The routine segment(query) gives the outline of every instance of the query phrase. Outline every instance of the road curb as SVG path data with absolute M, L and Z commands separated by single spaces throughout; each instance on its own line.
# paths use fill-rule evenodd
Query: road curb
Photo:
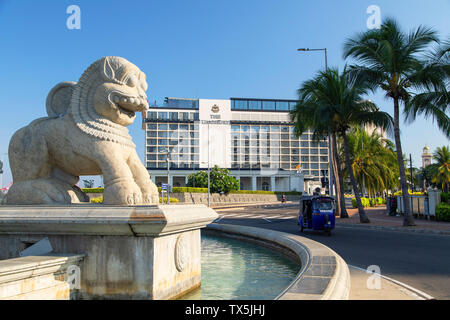
M 400 286 L 412 292 L 418 296 L 424 299 L 429 300 L 435 300 L 434 296 L 429 295 L 422 291 L 412 287 L 404 283 L 386 276 L 380 274 L 380 277 L 384 279 Z M 349 263 L 348 268 L 353 268 L 364 272 L 368 272 L 365 269 L 351 265 Z
M 410 229 L 416 227 L 392 227 L 388 226 L 366 225 L 352 224 L 346 223 L 342 223 L 336 222 L 336 227 L 345 228 L 367 229 L 378 230 L 389 231 L 409 233 L 435 234 L 444 235 L 450 236 L 450 231 L 444 230 L 417 229 Z

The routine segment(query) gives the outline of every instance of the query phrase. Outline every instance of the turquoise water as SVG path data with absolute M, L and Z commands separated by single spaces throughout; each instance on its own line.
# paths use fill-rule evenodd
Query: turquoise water
M 186 300 L 194 299 L 199 300 L 241 300 L 245 299 L 252 300 L 258 300 L 273 299 L 277 296 L 292 282 L 299 270 L 300 266 L 282 254 L 258 245 L 225 237 L 220 237 L 202 234 L 202 284 L 200 288 L 180 298 Z

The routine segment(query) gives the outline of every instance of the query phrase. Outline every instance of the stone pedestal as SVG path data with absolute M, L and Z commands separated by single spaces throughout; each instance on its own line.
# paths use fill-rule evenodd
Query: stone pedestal
M 200 229 L 217 218 L 217 213 L 203 205 L 136 206 L 132 207 L 93 205 L 73 205 L 71 206 L 0 206 L 0 259 L 9 259 L 18 257 L 20 252 L 34 243 L 47 237 L 53 249 L 52 253 L 61 254 L 82 254 L 86 256 L 80 266 L 81 286 L 77 296 L 82 299 L 168 299 L 175 298 L 201 285 L 201 254 Z

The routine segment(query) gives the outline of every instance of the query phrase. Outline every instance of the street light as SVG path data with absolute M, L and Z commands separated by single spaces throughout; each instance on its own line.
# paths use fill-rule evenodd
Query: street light
M 329 177 L 330 175 L 329 184 L 329 190 L 330 196 L 333 196 L 333 170 L 331 156 L 331 143 L 330 134 L 328 135 L 329 153 Z M 314 49 L 308 48 L 300 48 L 296 50 L 301 52 L 318 51 L 324 51 L 325 57 L 325 69 L 328 70 L 327 53 L 327 48 L 318 48 Z

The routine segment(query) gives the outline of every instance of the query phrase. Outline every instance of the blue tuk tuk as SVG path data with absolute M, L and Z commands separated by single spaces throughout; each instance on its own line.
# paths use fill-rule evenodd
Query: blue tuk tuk
M 298 224 L 302 233 L 304 229 L 320 230 L 324 230 L 328 235 L 331 235 L 331 230 L 335 228 L 335 209 L 334 198 L 327 196 L 302 196 L 300 200 L 300 206 L 298 220 Z

